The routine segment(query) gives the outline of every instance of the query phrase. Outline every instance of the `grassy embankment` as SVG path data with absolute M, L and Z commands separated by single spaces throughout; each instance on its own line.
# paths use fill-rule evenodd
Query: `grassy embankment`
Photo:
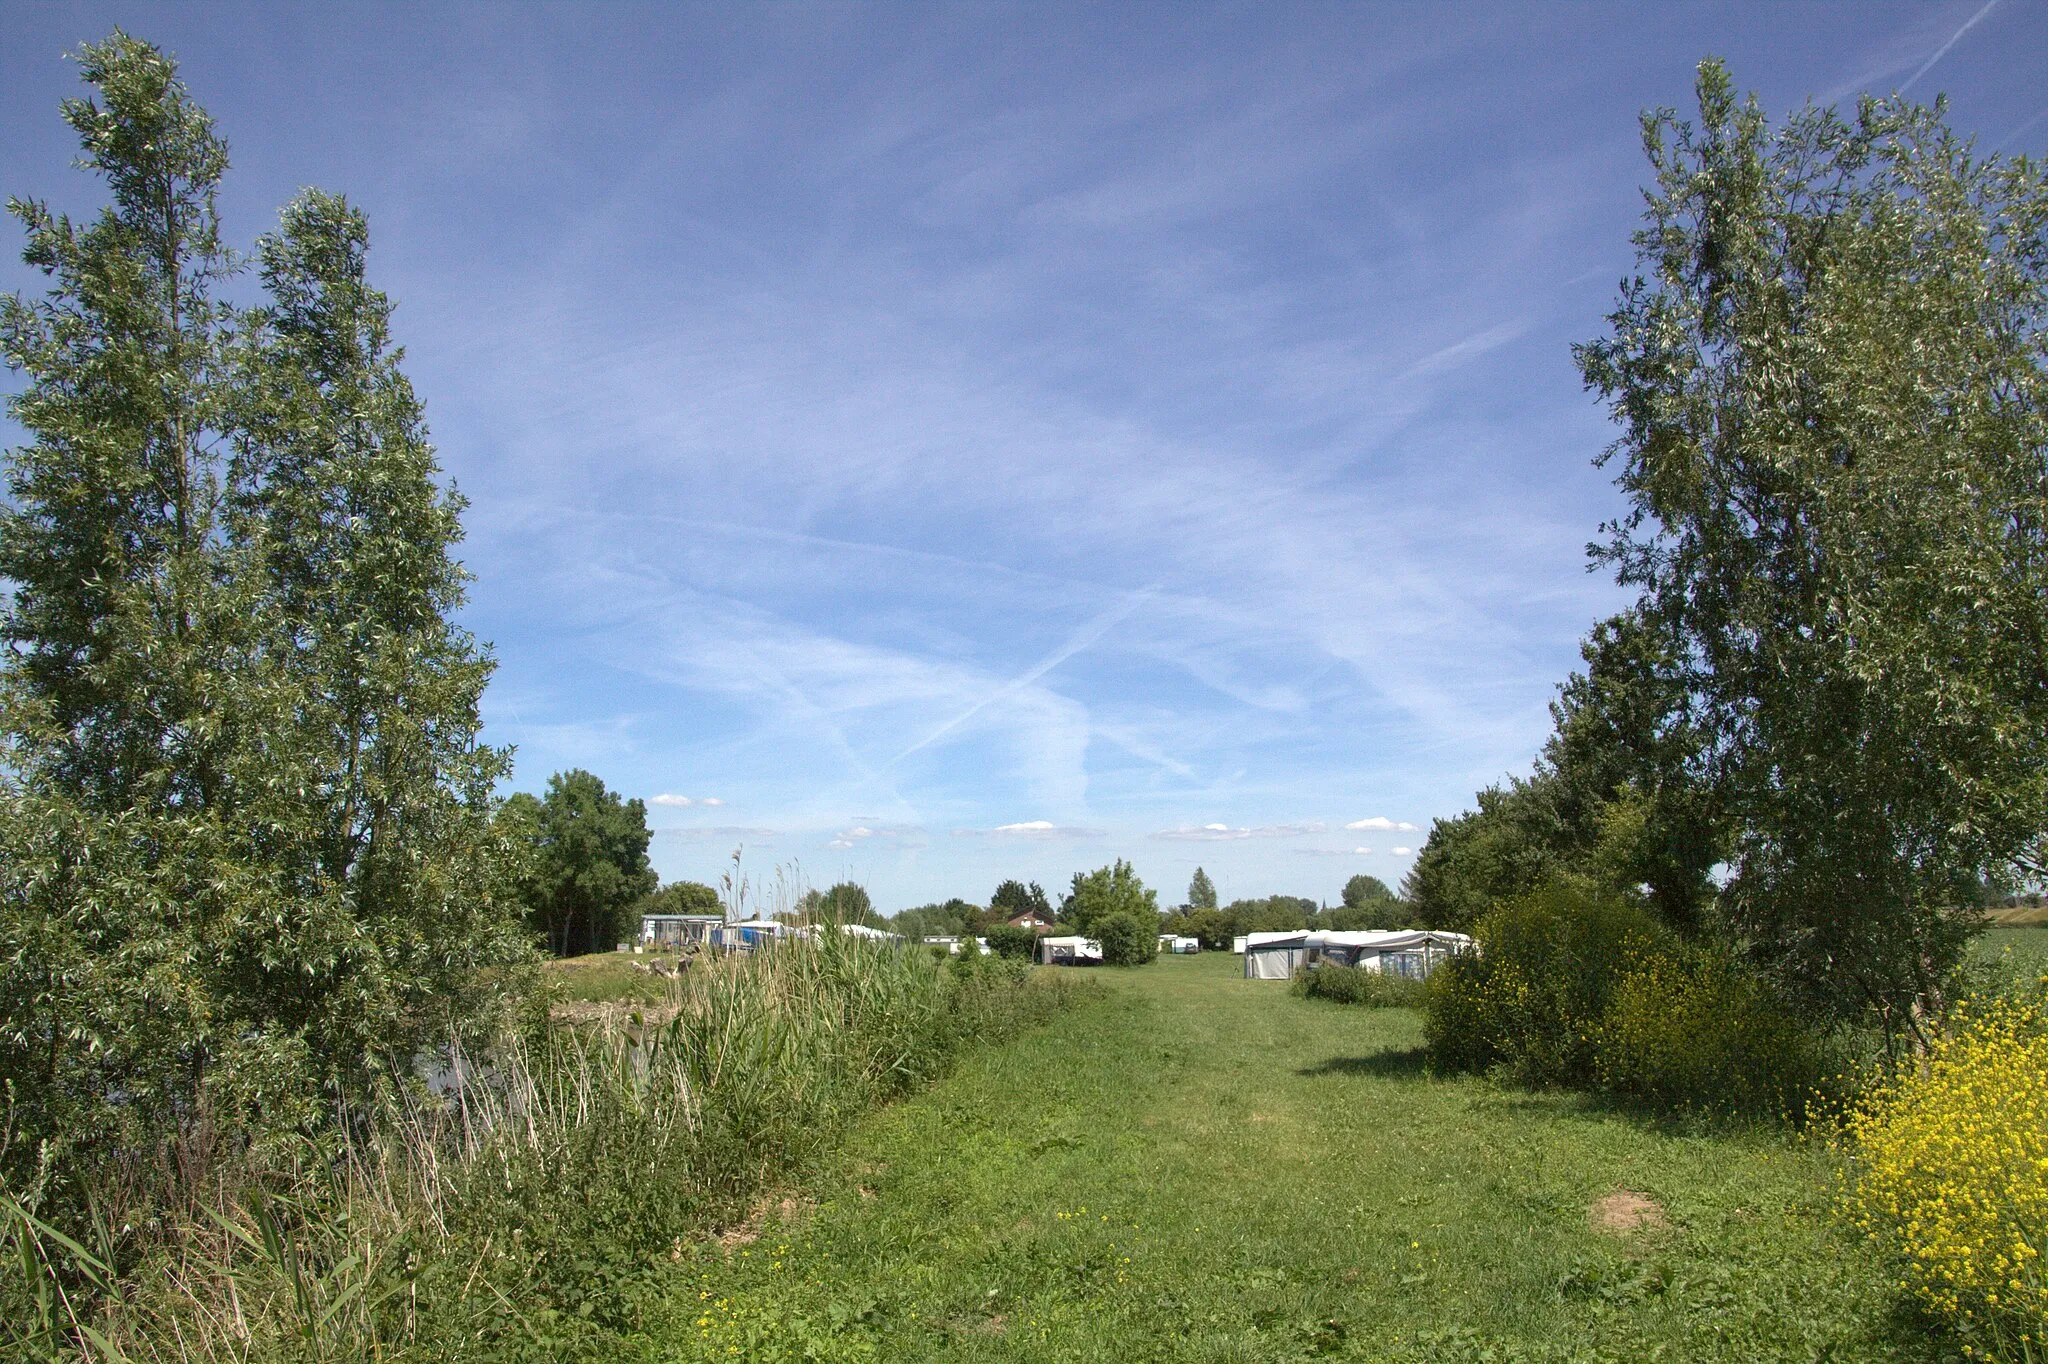
M 678 1264 L 669 1314 L 644 1322 L 651 1358 L 874 1358 L 892 1360 L 1646 1359 L 1711 1360 L 1934 1358 L 1924 1330 L 1901 1310 L 1881 1266 L 1833 1215 L 1835 1157 L 1780 1131 L 1672 1126 L 1602 1110 L 1575 1095 L 1509 1092 L 1477 1078 L 1434 1079 L 1418 1065 L 1419 1018 L 1412 1010 L 1347 1008 L 1290 996 L 1284 984 L 1239 981 L 1235 958 L 1219 954 L 1094 975 L 1110 993 L 1009 1045 L 979 1053 L 933 1090 L 863 1122 L 815 1188 L 815 1205 L 788 1205 L 753 1238 L 699 1247 Z

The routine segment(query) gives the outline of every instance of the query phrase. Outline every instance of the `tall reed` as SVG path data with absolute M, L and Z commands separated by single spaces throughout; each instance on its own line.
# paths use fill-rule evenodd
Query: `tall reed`
M 829 936 L 752 955 L 701 960 L 674 982 L 651 1023 L 547 1029 L 502 1040 L 484 1056 L 446 1055 L 447 1093 L 408 1081 L 385 1106 L 245 1166 L 192 1201 L 200 1210 L 151 1235 L 109 1189 L 98 1223 L 129 1228 L 89 1251 L 16 1202 L 1 1206 L 0 1341 L 47 1357 L 220 1360 L 602 1356 L 604 1341 L 633 1328 L 665 1262 L 682 1258 L 688 1244 L 745 1219 L 767 1191 L 794 1180 L 857 1114 L 932 1080 L 965 1042 L 1010 1033 L 1058 1007 L 1073 990 L 1064 980 L 1031 981 L 1020 963 L 941 968 L 924 954 Z

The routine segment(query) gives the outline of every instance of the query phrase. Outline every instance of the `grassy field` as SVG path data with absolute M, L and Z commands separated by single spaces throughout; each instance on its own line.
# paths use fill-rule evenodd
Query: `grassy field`
M 643 1320 L 650 1357 L 929 1360 L 1780 1360 L 1938 1359 L 1922 1328 L 1901 1314 L 1879 1265 L 1832 1217 L 1834 1157 L 1776 1132 L 1685 1129 L 1602 1111 L 1577 1097 L 1505 1091 L 1479 1079 L 1434 1079 L 1418 1065 L 1419 1018 L 1408 1010 L 1365 1010 L 1294 998 L 1278 983 L 1240 981 L 1235 958 L 1218 954 L 1092 974 L 1109 986 L 1104 995 L 1017 1042 L 976 1055 L 936 1088 L 870 1119 L 811 1186 L 817 1202 L 786 1201 L 720 1245 L 681 1250 L 663 1301 Z
M 1978 938 L 1975 947 L 1975 956 L 1979 961 L 1996 962 L 2009 959 L 2015 964 L 2023 967 L 2028 964 L 2041 971 L 2048 971 L 2048 926 L 2020 926 L 2016 927 L 1996 927 L 1988 929 Z

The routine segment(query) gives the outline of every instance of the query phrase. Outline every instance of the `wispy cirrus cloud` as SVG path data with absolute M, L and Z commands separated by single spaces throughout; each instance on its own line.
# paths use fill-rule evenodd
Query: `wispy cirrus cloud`
M 776 838 L 782 831 L 773 828 L 754 826 L 705 826 L 701 827 L 668 827 L 651 830 L 652 837 L 670 842 L 689 843 L 721 842 L 735 840 L 761 842 Z
M 1153 839 L 1187 842 L 1230 842 L 1251 839 L 1282 838 L 1323 833 L 1327 826 L 1320 822 L 1256 827 L 1238 827 L 1220 823 L 1212 823 L 1200 826 L 1187 826 L 1157 831 L 1150 835 Z
M 1302 855 L 1316 857 L 1354 857 L 1371 855 L 1374 849 L 1364 846 L 1359 846 L 1350 849 L 1306 848 L 1295 850 Z
M 1416 832 L 1420 830 L 1415 824 L 1403 821 L 1396 821 L 1383 816 L 1375 816 L 1347 823 L 1344 827 L 1348 830 L 1357 831 L 1387 831 Z
M 706 807 L 721 807 L 727 803 L 722 799 L 715 797 L 693 797 L 677 794 L 663 793 L 653 796 L 649 803 L 656 806 L 675 808 Z

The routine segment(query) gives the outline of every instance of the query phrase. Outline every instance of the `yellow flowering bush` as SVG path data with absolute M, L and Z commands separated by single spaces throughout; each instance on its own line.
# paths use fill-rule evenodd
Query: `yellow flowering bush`
M 1816 1038 L 1772 999 L 1763 984 L 1724 951 L 1705 945 L 1662 943 L 1629 961 L 1594 1034 L 1596 1076 L 1602 1089 L 1667 1108 L 1773 1114 L 1799 1119 L 1823 1086 L 1822 1050 Z
M 1849 1121 L 1857 1146 L 1857 1181 L 1850 1200 L 1851 1215 L 1861 1228 L 1900 1253 L 1905 1287 L 1926 1305 L 1949 1318 L 1995 1356 L 2032 1362 L 2048 1357 L 2048 1281 L 2041 1258 L 2048 1232 L 2048 975 L 2030 991 L 1964 1007 L 1919 1067 L 1876 1089 Z

